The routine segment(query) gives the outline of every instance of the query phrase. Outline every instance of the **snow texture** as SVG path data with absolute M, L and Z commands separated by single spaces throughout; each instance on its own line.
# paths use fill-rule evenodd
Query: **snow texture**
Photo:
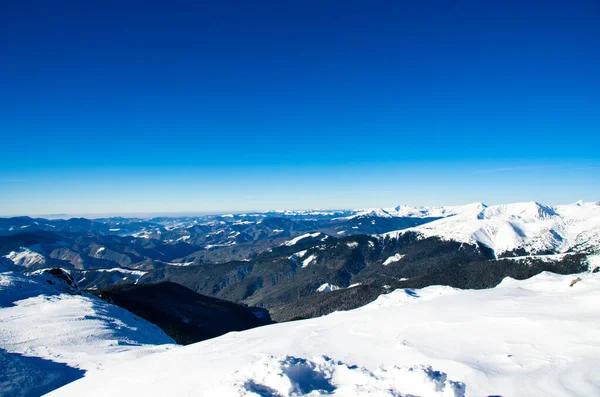
M 69 274 L 65 272 L 41 270 L 27 275 L 9 272 L 0 274 L 0 379 L 0 396 L 37 396 L 81 377 L 88 371 L 92 372 L 152 353 L 161 352 L 173 347 L 174 341 L 155 326 L 125 310 L 110 304 L 90 295 L 82 294 L 77 285 Z
M 13 262 L 14 265 L 23 267 L 28 268 L 34 265 L 41 264 L 45 263 L 45 259 L 43 255 L 29 248 L 22 247 L 17 251 L 13 251 L 3 257 Z
M 404 255 L 398 253 L 394 255 L 389 257 L 384 261 L 382 265 L 385 266 L 386 266 L 392 263 L 400 261 L 404 256 Z
M 308 266 L 316 259 L 316 255 L 313 254 L 303 260 L 302 264 L 302 268 L 306 268 Z
M 329 292 L 341 289 L 340 287 L 329 283 L 324 283 L 316 289 L 316 292 Z
M 359 309 L 307 320 L 271 325 L 221 337 L 146 357 L 100 372 L 96 372 L 51 393 L 52 397 L 134 395 L 155 396 L 176 395 L 227 396 L 318 396 L 327 395 L 350 396 L 368 395 L 377 396 L 600 396 L 600 341 L 598 308 L 600 304 L 600 275 L 588 273 L 568 276 L 542 273 L 523 282 L 506 278 L 497 288 L 485 290 L 461 290 L 437 286 L 416 290 L 396 290 Z
M 294 260 L 302 258 L 306 255 L 307 251 L 308 250 L 304 250 L 297 252 L 293 254 L 289 257 L 290 260 Z

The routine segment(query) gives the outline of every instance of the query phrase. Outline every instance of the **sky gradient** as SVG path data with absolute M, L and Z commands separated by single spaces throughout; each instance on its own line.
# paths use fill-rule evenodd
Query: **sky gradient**
M 600 199 L 600 4 L 596 1 L 364 1 L 224 1 L 206 2 L 76 2 L 9 2 L 0 11 L 0 137 L 0 215 L 239 211 L 278 208 L 336 208 L 428 204 L 494 203 L 535 200 L 551 204 Z

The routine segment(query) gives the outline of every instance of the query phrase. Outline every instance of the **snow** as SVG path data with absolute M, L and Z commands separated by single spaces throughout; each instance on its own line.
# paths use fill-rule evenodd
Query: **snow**
M 460 290 L 437 286 L 413 290 L 396 290 L 361 308 L 312 319 L 271 325 L 242 332 L 233 332 L 218 338 L 142 358 L 101 372 L 88 373 L 86 377 L 53 392 L 50 396 L 90 396 L 129 395 L 161 396 L 170 395 L 241 396 L 263 395 L 276 396 L 324 395 L 357 396 L 417 395 L 422 396 L 600 396 L 600 335 L 597 331 L 600 327 L 600 275 L 588 273 L 568 276 L 543 273 L 524 281 L 505 279 L 497 288 L 485 290 Z M 576 276 L 582 280 L 570 287 Z
M 106 248 L 101 246 L 102 247 L 92 248 L 89 253 L 90 257 L 98 258 L 102 258 L 103 252 L 105 255 L 106 251 Z
M 502 258 L 499 260 L 518 261 L 526 261 L 532 259 L 539 260 L 543 262 L 553 262 L 560 261 L 570 254 L 551 254 L 549 255 L 532 255 L 522 256 L 508 257 Z
M 368 209 L 359 210 L 356 214 L 346 217 L 338 219 L 344 219 L 348 220 L 357 218 L 366 217 L 373 217 L 390 218 L 394 216 L 385 209 L 379 208 L 370 208 Z
M 397 253 L 394 255 L 389 257 L 384 261 L 382 265 L 385 266 L 386 266 L 392 263 L 400 261 L 405 255 L 404 255 Z
M 316 255 L 312 254 L 304 260 L 302 264 L 302 268 L 306 268 L 308 266 L 316 259 Z
M 137 238 L 150 239 L 151 239 L 151 234 L 148 232 L 142 232 L 138 233 L 135 233 L 130 236 Z
M 355 248 L 359 246 L 359 243 L 354 241 L 350 242 L 347 242 L 346 245 L 350 248 Z
M 153 353 L 162 352 L 173 347 L 174 341 L 154 325 L 120 308 L 87 294 L 79 295 L 79 289 L 43 271 L 38 271 L 28 275 L 9 272 L 0 274 L 0 368 L 0 395 L 39 395 L 83 376 L 86 372 L 90 373 Z
M 129 274 L 140 277 L 146 274 L 147 272 L 145 271 L 133 270 L 122 268 L 109 268 L 107 269 L 94 269 L 95 271 L 100 272 L 117 272 L 127 274 Z
M 291 255 L 288 259 L 293 260 L 302 258 L 306 255 L 307 251 L 308 250 L 303 250 L 298 252 L 297 252 Z
M 227 243 L 221 244 L 210 244 L 205 246 L 204 248 L 207 250 L 209 250 L 213 248 L 224 247 L 228 247 L 238 244 L 234 241 L 228 241 Z
M 338 214 L 343 211 L 334 210 L 330 211 L 323 210 L 319 209 L 301 210 L 291 210 L 278 209 L 274 210 L 261 211 L 257 214 L 250 214 L 253 216 L 264 216 L 268 214 L 280 214 L 288 216 L 333 216 Z
M 353 215 L 337 219 L 342 219 L 347 220 L 365 217 L 393 218 L 398 217 L 421 218 L 442 218 L 456 215 L 471 211 L 475 208 L 482 208 L 486 206 L 481 203 L 473 203 L 468 205 L 458 206 L 416 206 L 400 205 L 393 208 L 372 208 L 359 210 Z
M 341 288 L 335 285 L 329 283 L 325 283 L 318 287 L 316 291 L 319 292 L 329 292 L 341 289 Z
M 111 280 L 115 283 L 124 281 L 128 283 L 132 283 L 137 284 L 140 278 L 148 272 L 142 271 L 123 268 L 109 268 L 105 269 L 93 269 L 87 270 L 82 272 L 82 278 L 77 283 L 82 283 L 87 279 L 88 273 L 93 272 L 101 272 L 112 273 Z M 91 286 L 87 286 L 88 289 L 97 289 Z
M 28 357 L 13 353 L 9 353 L 4 350 L 0 349 L 0 386 L 0 396 L 39 396 L 70 382 L 75 380 L 83 376 L 84 371 L 74 368 L 68 367 L 67 365 L 53 362 L 34 357 Z
M 423 237 L 437 236 L 446 240 L 452 240 L 471 244 L 480 243 L 492 249 L 497 256 L 509 251 L 521 248 L 532 254 L 545 252 L 562 253 L 577 245 L 584 245 L 590 241 L 600 241 L 600 206 L 595 203 L 581 203 L 551 207 L 535 202 L 528 202 L 490 206 L 489 207 L 473 205 L 459 214 L 400 231 L 386 233 L 387 236 L 395 237 L 399 234 L 411 231 L 417 232 Z
M 189 262 L 179 262 L 181 263 L 173 262 L 168 262 L 166 263 L 170 266 L 188 266 L 193 264 L 195 262 L 191 261 Z
M 314 238 L 315 238 L 322 234 L 319 232 L 315 232 L 317 233 L 309 233 L 296 237 L 291 240 L 287 241 L 283 244 L 281 245 L 291 246 L 297 244 L 300 240 L 311 237 Z
M 600 268 L 600 255 L 591 255 L 587 257 L 587 258 L 590 270 L 592 270 Z
M 176 241 L 187 241 L 192 236 L 186 235 L 184 236 L 182 236 L 175 240 Z
M 13 262 L 14 265 L 23 267 L 28 268 L 34 265 L 41 264 L 45 263 L 45 259 L 43 255 L 29 248 L 22 247 L 17 251 L 12 251 L 4 257 Z
M 400 205 L 389 211 L 392 214 L 397 217 L 433 218 L 442 218 L 456 215 L 471 211 L 485 208 L 484 203 L 473 203 L 461 206 L 414 206 Z

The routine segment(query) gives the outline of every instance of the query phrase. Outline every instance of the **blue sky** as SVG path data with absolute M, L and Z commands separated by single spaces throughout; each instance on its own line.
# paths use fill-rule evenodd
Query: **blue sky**
M 290 208 L 331 208 L 417 204 L 457 204 L 478 201 L 489 203 L 536 200 L 551 204 L 600 199 L 600 4 L 596 1 L 520 1 L 491 2 L 451 0 L 414 2 L 386 1 L 253 1 L 143 3 L 111 2 L 11 2 L 0 15 L 1 54 L 0 71 L 0 135 L 0 215 L 67 213 L 195 212 Z

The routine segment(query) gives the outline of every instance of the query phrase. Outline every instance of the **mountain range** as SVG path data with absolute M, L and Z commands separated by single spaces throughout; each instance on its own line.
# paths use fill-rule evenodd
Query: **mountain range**
M 0 219 L 0 287 L 3 298 L 0 311 L 6 333 L 0 350 L 5 367 L 20 368 L 29 375 L 15 378 L 28 385 L 29 396 L 48 391 L 92 371 L 141 355 L 171 348 L 176 343 L 187 344 L 272 323 L 318 317 L 365 306 L 370 307 L 401 291 L 421 296 L 437 285 L 443 291 L 500 288 L 507 279 L 524 280 L 546 272 L 565 275 L 571 283 L 587 274 L 592 281 L 600 266 L 600 203 L 583 202 L 553 206 L 534 202 L 487 206 L 479 202 L 463 206 L 379 208 L 331 211 L 278 211 L 171 218 L 46 219 L 21 217 Z M 328 374 L 347 371 L 362 358 L 338 367 L 327 359 L 308 356 L 279 357 L 263 363 L 287 374 L 290 387 L 305 391 L 304 381 L 288 374 L 286 367 L 302 373 L 320 368 Z M 433 365 L 399 371 L 411 371 L 456 396 L 464 392 L 462 382 L 470 377 L 443 365 L 444 383 L 435 375 L 441 369 Z M 288 395 L 269 379 L 251 377 L 233 387 L 243 395 Z M 15 396 L 13 377 L 0 378 L 0 390 Z M 89 361 L 82 362 L 78 355 L 91 339 Z M 329 377 L 322 390 L 335 387 Z M 325 376 L 319 370 L 309 384 Z M 82 337 L 68 338 L 70 332 L 77 332 Z M 252 359 L 239 364 L 254 366 Z M 362 317 L 348 316 L 348 322 Z M 477 379 L 464 384 L 478 385 Z

